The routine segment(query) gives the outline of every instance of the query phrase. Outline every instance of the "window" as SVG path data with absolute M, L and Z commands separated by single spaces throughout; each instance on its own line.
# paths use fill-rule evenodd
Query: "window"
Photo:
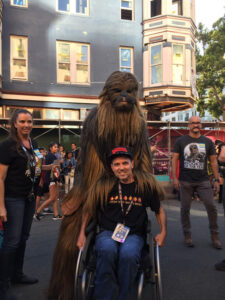
M 58 41 L 57 44 L 57 82 L 59 83 L 86 84 L 90 83 L 89 56 L 89 45 L 80 43 Z
M 151 17 L 158 16 L 156 15 L 161 15 L 161 0 L 152 0 L 151 3 Z
M 28 80 L 28 66 L 27 68 L 28 61 L 27 63 L 28 57 L 28 39 L 27 37 L 19 36 L 11 36 L 10 39 L 10 78 L 14 80 Z
M 173 62 L 172 77 L 173 83 L 181 84 L 183 83 L 184 63 L 184 56 L 183 45 L 173 45 Z
M 84 15 L 89 15 L 89 0 L 58 0 L 58 10 L 61 11 L 71 13 L 81 14 Z
M 151 84 L 154 84 L 162 82 L 162 50 L 161 45 L 151 46 Z
M 172 0 L 172 14 L 177 15 L 183 15 L 182 0 Z
M 134 19 L 134 15 L 133 11 L 134 9 L 134 5 L 133 1 L 135 0 L 121 0 L 121 19 L 129 20 L 133 20 Z
M 133 72 L 133 48 L 124 47 L 120 47 L 120 71 Z
M 15 6 L 28 7 L 28 2 L 27 4 L 28 0 L 11 0 L 11 5 Z
M 78 110 L 63 110 L 63 120 L 78 120 L 80 119 L 79 114 L 80 116 L 80 111 Z

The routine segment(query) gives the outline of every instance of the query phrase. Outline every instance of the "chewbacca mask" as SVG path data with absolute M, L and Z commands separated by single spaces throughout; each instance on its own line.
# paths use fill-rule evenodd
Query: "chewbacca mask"
M 82 215 L 87 212 L 90 217 L 95 217 L 96 207 L 100 204 L 103 208 L 109 192 L 115 183 L 115 178 L 108 163 L 108 155 L 114 147 L 121 145 L 128 146 L 133 154 L 134 164 L 133 173 L 139 189 L 142 192 L 145 186 L 149 187 L 155 195 L 161 198 L 163 197 L 163 191 L 152 174 L 151 159 L 149 148 L 146 124 L 139 104 L 138 95 L 138 84 L 137 80 L 133 74 L 125 72 L 116 71 L 112 73 L 106 81 L 103 89 L 99 96 L 100 100 L 99 106 L 91 110 L 84 122 L 81 137 L 81 141 L 75 180 L 75 187 L 67 196 L 62 205 L 62 211 L 67 215 L 62 222 L 58 241 L 53 259 L 52 272 L 48 293 L 48 299 L 56 299 L 69 300 L 73 299 L 73 291 L 74 273 L 78 249 L 76 245 L 76 240 L 79 234 L 82 220 Z

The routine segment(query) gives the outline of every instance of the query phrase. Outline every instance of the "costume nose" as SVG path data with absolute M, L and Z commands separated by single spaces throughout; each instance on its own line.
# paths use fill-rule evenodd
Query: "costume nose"
M 125 97 L 129 94 L 125 91 L 122 91 L 121 94 L 122 97 Z

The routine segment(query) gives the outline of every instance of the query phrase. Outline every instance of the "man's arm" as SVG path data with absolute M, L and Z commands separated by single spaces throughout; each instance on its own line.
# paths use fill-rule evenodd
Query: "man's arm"
M 8 165 L 6 165 L 0 164 L 0 220 L 3 222 L 7 222 L 7 212 L 5 207 L 4 192 L 4 183 L 7 173 L 8 169 Z
M 216 193 L 218 193 L 220 188 L 219 177 L 220 177 L 218 169 L 218 165 L 216 155 L 210 155 L 209 158 L 213 174 L 214 177 L 216 181 L 214 183 L 214 189 Z
M 84 246 L 86 241 L 85 229 L 89 219 L 89 215 L 87 214 L 88 213 L 84 214 L 82 218 L 82 222 L 80 231 L 77 242 L 77 246 L 79 249 L 83 249 Z
M 166 225 L 166 215 L 164 210 L 162 206 L 160 206 L 159 212 L 156 216 L 160 229 L 160 233 L 156 235 L 155 240 L 158 244 L 159 246 L 163 246 L 166 238 L 166 232 L 167 234 Z
M 172 162 L 172 171 L 174 186 L 176 190 L 179 190 L 179 181 L 176 176 L 177 172 L 177 169 L 179 157 L 179 153 L 173 153 Z

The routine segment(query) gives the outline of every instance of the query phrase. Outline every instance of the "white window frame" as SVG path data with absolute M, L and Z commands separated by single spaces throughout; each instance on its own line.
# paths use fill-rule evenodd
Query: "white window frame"
M 172 46 L 172 83 L 175 84 L 180 85 L 184 85 L 185 77 L 184 79 L 185 75 L 185 53 L 184 44 L 173 43 Z M 183 59 L 182 63 L 174 63 L 173 59 L 174 51 L 174 46 L 181 46 L 183 49 Z M 174 77 L 174 68 L 175 64 L 177 66 L 182 66 L 182 79 L 180 80 L 176 80 Z
M 119 67 L 120 71 L 122 69 L 127 69 L 127 72 L 134 73 L 134 60 L 133 47 L 121 46 L 120 45 L 119 52 Z M 126 49 L 131 51 L 131 66 L 129 67 L 125 67 L 121 65 L 121 50 L 124 50 L 122 49 Z
M 162 50 L 163 52 L 162 44 L 155 44 L 150 47 L 150 83 L 151 87 L 153 85 L 158 85 L 163 83 L 163 71 Z M 161 61 L 158 63 L 152 63 L 152 48 L 158 46 L 160 46 L 161 50 Z M 152 67 L 156 67 L 154 66 L 161 66 L 161 80 L 158 82 L 156 82 L 152 83 Z
M 120 3 L 120 12 L 122 15 L 122 10 L 127 10 L 132 12 L 132 18 L 131 20 L 127 19 L 122 19 L 121 17 L 121 20 L 134 21 L 134 1 L 136 0 L 121 0 Z M 130 8 L 128 8 L 122 7 L 122 1 L 126 2 L 130 2 L 132 3 L 132 7 Z
M 75 42 L 58 40 L 56 42 L 56 53 L 57 53 L 56 57 L 56 61 L 57 79 L 57 83 L 60 84 L 64 84 L 83 85 L 90 85 L 90 44 L 86 43 Z M 59 78 L 59 73 L 58 75 L 59 70 L 58 66 L 60 62 L 59 60 L 58 49 L 58 45 L 61 43 L 69 44 L 70 46 L 70 61 L 68 64 L 70 64 L 70 79 L 67 83 L 67 81 L 60 81 Z M 87 82 L 83 82 L 71 81 L 71 77 L 74 75 L 71 76 L 71 68 L 71 64 L 74 65 L 87 65 L 88 67 L 88 80 Z M 73 53 L 72 56 L 75 55 L 76 55 L 75 50 L 73 47 L 73 45 L 81 45 L 87 46 L 88 51 L 87 52 L 87 64 L 82 64 L 78 63 L 75 61 L 71 61 L 71 53 Z M 72 51 L 71 49 L 72 47 Z M 64 63 L 66 64 L 68 63 Z
M 10 38 L 10 79 L 13 80 L 24 81 L 28 81 L 28 37 L 24 36 L 11 35 Z M 18 56 L 13 57 L 13 49 L 12 47 L 13 43 L 13 39 L 20 39 L 25 40 L 25 48 L 26 54 L 24 58 L 21 58 Z M 25 76 L 23 77 L 16 76 L 16 74 L 13 65 L 13 61 L 14 59 L 21 60 L 25 60 L 26 64 L 25 71 Z
M 25 5 L 14 4 L 13 2 L 15 1 L 11 0 L 10 5 L 12 6 L 21 7 L 25 8 L 23 7 L 27 8 L 28 6 L 28 0 L 25 0 Z
M 59 0 L 57 0 L 56 2 L 57 7 L 57 11 L 61 13 L 77 15 L 82 16 L 89 16 L 90 14 L 90 0 L 86 0 L 87 2 L 87 12 L 85 13 L 76 12 L 76 0 L 69 0 L 69 9 L 68 11 L 60 10 L 59 9 Z M 79 0 L 82 1 L 84 0 Z

